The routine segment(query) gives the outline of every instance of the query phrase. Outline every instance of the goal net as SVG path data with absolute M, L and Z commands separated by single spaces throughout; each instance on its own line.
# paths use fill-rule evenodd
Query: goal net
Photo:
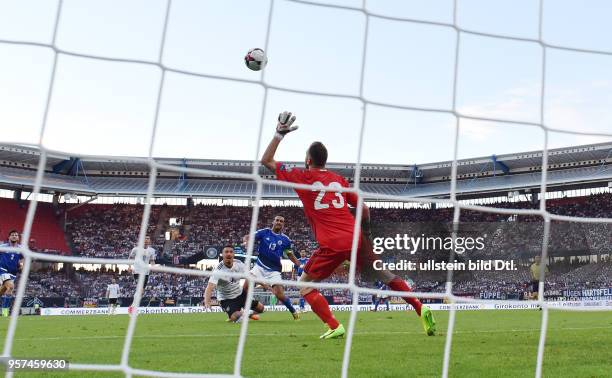
M 256 184 L 256 194 L 253 201 L 250 234 L 255 232 L 265 185 L 312 190 L 312 186 L 288 183 L 262 177 L 259 173 L 259 159 L 266 112 L 270 104 L 271 91 L 356 100 L 361 106 L 360 129 L 356 130 L 358 150 L 352 188 L 345 191 L 356 193 L 359 198 L 356 214 L 356 231 L 361 223 L 362 213 L 361 205 L 366 198 L 400 202 L 435 203 L 453 206 L 453 223 L 458 227 L 462 211 L 469 210 L 491 213 L 540 217 L 544 225 L 541 254 L 542 260 L 547 260 L 551 221 L 610 224 L 612 219 L 560 216 L 547 211 L 546 198 L 547 187 L 549 136 L 552 132 L 575 136 L 612 138 L 612 133 L 565 130 L 547 126 L 545 115 L 547 100 L 547 58 L 551 52 L 564 51 L 586 54 L 612 56 L 612 51 L 553 45 L 543 39 L 544 0 L 540 0 L 537 21 L 537 37 L 517 37 L 467 29 L 456 20 L 461 0 L 456 0 L 451 4 L 452 16 L 448 22 L 380 14 L 372 10 L 372 2 L 341 1 L 327 2 L 292 0 L 273 0 L 261 3 L 267 11 L 264 50 L 268 52 L 276 6 L 288 3 L 349 13 L 360 19 L 363 24 L 357 95 L 344 92 L 307 90 L 269 84 L 266 78 L 276 56 L 282 55 L 284 51 L 270 50 L 271 64 L 267 70 L 263 70 L 257 80 L 199 73 L 195 70 L 174 67 L 163 59 L 167 41 L 171 32 L 170 23 L 177 1 L 164 1 L 161 30 L 155 32 L 158 37 L 156 52 L 151 59 L 100 56 L 86 51 L 75 51 L 58 45 L 58 36 L 67 2 L 59 0 L 56 5 L 51 39 L 48 43 L 23 41 L 18 38 L 0 39 L 0 45 L 11 45 L 35 47 L 52 51 L 51 77 L 46 92 L 43 118 L 37 145 L 41 152 L 23 233 L 23 240 L 29 240 L 37 207 L 37 195 L 41 189 L 48 155 L 54 151 L 43 143 L 55 92 L 59 81 L 58 68 L 62 57 L 68 56 L 97 61 L 110 61 L 121 64 L 159 70 L 160 76 L 154 87 L 154 111 L 147 159 L 149 179 L 138 242 L 141 247 L 135 260 L 124 260 L 51 255 L 32 251 L 27 245 L 16 249 L 25 256 L 25 264 L 18 286 L 3 351 L 4 358 L 12 355 L 19 314 L 33 260 L 74 263 L 117 264 L 139 264 L 148 227 L 158 174 L 160 170 L 199 175 L 222 176 L 228 178 L 251 180 Z M 170 73 L 180 74 L 187 78 L 214 78 L 228 83 L 234 82 L 258 85 L 264 92 L 252 170 L 249 174 L 182 167 L 164 164 L 153 158 L 163 97 L 167 86 L 167 78 Z M 361 186 L 362 164 L 362 151 L 368 142 L 364 135 L 369 112 L 372 106 L 395 109 L 444 114 L 453 118 L 453 159 L 449 198 L 443 199 L 412 197 L 408 195 L 375 195 L 365 192 Z M 461 126 L 465 120 L 493 122 L 510 126 L 529 126 L 542 131 L 544 136 L 541 159 L 542 168 L 539 209 L 506 209 L 467 204 L 457 199 L 458 167 L 457 163 Z M 387 22 L 426 25 L 451 33 L 453 37 L 451 106 L 446 108 L 407 105 L 369 100 L 365 94 L 364 83 L 370 49 L 368 45 L 370 29 L 373 22 Z M 489 38 L 493 41 L 514 41 L 532 45 L 539 50 L 539 85 L 535 88 L 538 119 L 533 121 L 492 116 L 477 116 L 460 111 L 458 104 L 460 81 L 459 73 L 461 52 L 466 39 L 475 36 Z M 130 317 L 119 364 L 70 364 L 70 370 L 123 372 L 126 376 L 143 375 L 163 377 L 178 376 L 203 377 L 224 375 L 203 373 L 195 374 L 143 370 L 130 366 L 130 352 L 136 326 L 139 317 L 136 311 Z M 410 297 L 442 299 L 451 305 L 442 361 L 442 376 L 448 377 L 456 318 L 456 305 L 466 303 L 496 303 L 492 300 L 466 298 L 453 294 L 453 273 L 450 269 L 444 293 L 413 292 Z M 351 263 L 347 283 L 307 283 L 308 287 L 348 289 L 352 294 L 352 304 L 342 363 L 342 377 L 348 377 L 352 345 L 360 294 L 383 294 L 380 290 L 367 289 L 356 284 L 356 265 Z M 543 309 L 535 375 L 541 377 L 547 333 L 547 323 L 550 311 L 573 309 L 552 307 L 544 299 L 545 268 L 542 263 L 537 303 Z M 246 317 L 242 323 L 232 376 L 241 376 L 243 372 L 243 359 L 250 321 Z M 155 265 L 150 271 L 208 277 L 211 272 Z M 145 275 L 140 275 L 135 303 L 140 303 Z M 358 232 L 356 232 L 351 253 L 352 261 L 356 261 Z M 246 250 L 247 260 L 253 255 L 254 241 L 251 237 Z M 305 283 L 284 279 L 283 284 L 301 288 Z M 253 297 L 254 283 L 249 280 L 248 303 Z M 385 291 L 386 295 L 407 296 L 404 292 Z M 227 275 L 236 278 L 246 278 L 248 273 L 241 274 Z M 240 112 L 240 103 L 234 105 L 235 112 Z M 317 190 L 338 190 L 317 186 Z M 317 59 L 310 56 L 303 56 L 299 59 Z

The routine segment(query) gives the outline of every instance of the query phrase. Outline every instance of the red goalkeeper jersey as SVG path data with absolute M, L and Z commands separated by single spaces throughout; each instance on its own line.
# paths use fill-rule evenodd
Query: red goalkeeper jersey
M 334 251 L 346 251 L 351 250 L 354 230 L 355 219 L 349 210 L 348 205 L 357 206 L 357 195 L 353 193 L 343 193 L 329 190 L 309 190 L 295 189 L 303 204 L 305 213 L 321 249 L 328 249 Z M 276 175 L 278 180 L 303 184 L 317 184 L 340 188 L 349 186 L 346 180 L 341 176 L 326 169 L 311 169 L 289 168 L 284 163 L 276 162 Z

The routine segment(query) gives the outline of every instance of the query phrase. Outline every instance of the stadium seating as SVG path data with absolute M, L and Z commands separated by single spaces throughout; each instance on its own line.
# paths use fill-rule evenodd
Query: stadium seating
M 153 237 L 155 250 L 174 256 L 187 257 L 211 245 L 240 244 L 243 236 L 249 232 L 252 209 L 248 207 L 201 205 L 190 206 L 152 206 L 148 232 Z M 455 293 L 462 295 L 477 295 L 481 292 L 498 292 L 507 295 L 528 291 L 529 276 L 528 271 L 531 258 L 540 253 L 543 230 L 542 218 L 535 216 L 520 216 L 512 218 L 507 215 L 462 210 L 461 223 L 494 225 L 491 234 L 505 226 L 510 228 L 499 234 L 498 244 L 480 252 L 474 257 L 516 259 L 521 262 L 516 271 L 501 271 L 473 272 L 455 275 Z M 117 258 L 126 258 L 137 241 L 143 205 L 84 205 L 68 214 L 67 235 L 74 247 L 72 252 L 78 255 Z M 130 275 L 109 272 L 91 272 L 81 271 L 70 274 L 46 271 L 33 273 L 28 284 L 28 296 L 63 296 L 102 297 L 112 276 L 118 278 L 124 296 L 130 296 L 135 288 Z M 607 248 L 612 244 L 610 226 L 561 222 L 553 222 L 551 230 L 550 256 L 570 256 L 574 253 L 606 256 L 611 252 Z M 595 263 L 566 258 L 550 264 L 546 290 L 560 290 L 595 287 L 612 287 L 612 264 L 608 256 Z M 382 227 L 377 231 L 393 230 L 398 224 L 430 222 L 451 222 L 453 208 L 421 209 L 373 208 L 371 212 L 372 224 Z M 268 207 L 260 208 L 258 227 L 268 227 L 276 214 L 286 217 L 286 233 L 294 240 L 296 250 L 313 251 L 317 246 L 301 207 Z M 612 193 L 547 201 L 549 211 L 556 214 L 584 217 L 610 217 L 612 213 Z M 161 297 L 199 296 L 206 279 L 153 273 L 147 295 Z M 49 205 L 41 202 L 33 233 L 38 245 L 50 248 L 54 240 L 64 240 L 64 235 Z M 413 280 L 417 290 L 443 292 L 446 272 L 411 272 L 403 277 Z M 173 217 L 182 219 L 179 239 L 166 244 L 163 236 L 168 227 L 168 220 Z M 25 216 L 26 209 L 20 209 L 14 200 L 0 200 L 0 209 Z M 490 206 L 505 208 L 533 208 L 537 206 L 527 202 L 501 202 Z M 346 270 L 339 269 L 329 281 L 342 282 L 347 280 Z M 418 256 L 385 254 L 386 258 L 406 258 L 418 261 Z M 343 295 L 343 290 L 326 290 L 325 295 Z M 369 286 L 372 282 L 358 281 L 360 285 Z M 8 228 L 8 222 L 3 218 L 2 228 Z M 442 254 L 434 258 L 446 258 Z
M 34 220 L 30 237 L 30 245 L 33 249 L 53 252 L 68 253 L 70 249 L 67 244 L 62 227 L 60 225 L 58 218 L 50 204 L 42 202 L 38 204 Z M 0 231 L 3 240 L 6 240 L 7 233 L 11 230 L 17 230 L 21 233 L 23 228 L 28 208 L 28 201 L 21 204 L 14 200 L 0 198 Z
M 87 205 L 69 214 L 68 234 L 75 246 L 75 253 L 89 256 L 125 258 L 136 241 L 143 206 L 138 205 Z M 247 207 L 199 205 L 191 208 L 183 206 L 166 206 L 162 219 L 159 215 L 162 207 L 153 206 L 148 231 L 158 234 L 156 227 L 158 223 L 167 225 L 167 220 L 172 217 L 184 218 L 183 237 L 172 247 L 182 255 L 188 255 L 202 250 L 203 246 L 212 245 L 239 244 L 243 236 L 249 232 L 252 209 Z M 301 207 L 262 207 L 257 227 L 268 227 L 276 214 L 286 217 L 286 233 L 292 237 L 297 249 L 313 250 L 317 247 Z M 552 200 L 548 202 L 549 210 L 555 214 L 575 216 L 606 217 L 612 213 L 612 199 L 610 194 L 588 196 L 588 200 L 579 197 L 571 200 Z M 372 224 L 383 224 L 407 222 L 448 222 L 452 220 L 453 208 L 432 210 L 428 209 L 371 209 Z M 461 214 L 461 222 L 473 223 L 480 222 L 506 222 L 508 215 L 463 210 Z M 531 240 L 541 240 L 542 229 L 540 216 L 519 216 L 515 223 L 532 222 L 528 229 L 532 234 Z M 602 232 L 598 232 L 598 227 L 583 227 L 583 234 L 591 230 L 593 235 L 587 241 L 591 244 L 591 248 L 604 247 L 609 239 L 601 240 L 609 236 Z M 535 206 L 527 202 L 501 203 L 491 205 L 500 208 L 531 208 Z M 576 239 L 565 239 L 565 247 Z M 568 235 L 559 233 L 560 238 Z M 163 242 L 157 241 L 158 247 Z

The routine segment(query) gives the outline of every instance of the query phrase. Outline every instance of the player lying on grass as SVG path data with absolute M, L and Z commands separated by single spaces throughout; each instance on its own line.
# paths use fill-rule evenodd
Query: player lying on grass
M 258 258 L 254 266 L 250 271 L 255 277 L 259 279 L 282 280 L 282 269 L 281 258 L 285 255 L 298 267 L 300 263 L 291 249 L 292 243 L 290 239 L 282 232 L 285 222 L 285 218 L 279 215 L 274 217 L 272 227 L 258 230 L 255 234 L 255 240 L 257 243 Z M 290 312 L 295 320 L 299 320 L 299 315 L 293 306 L 290 299 L 285 295 L 283 286 L 280 284 L 272 284 L 270 289 L 276 297 Z M 248 243 L 249 235 L 245 235 L 243 239 L 245 245 Z M 270 285 L 266 284 L 264 287 L 269 290 Z
M 304 206 L 304 210 L 320 248 L 313 253 L 304 269 L 304 273 L 300 278 L 300 282 L 319 282 L 329 277 L 340 264 L 350 259 L 353 237 L 355 219 L 349 210 L 348 204 L 357 206 L 358 196 L 354 193 L 343 193 L 336 191 L 295 189 Z M 325 186 L 336 188 L 349 187 L 347 181 L 341 176 L 325 168 L 328 154 L 324 145 L 320 142 L 313 142 L 306 152 L 305 169 L 291 168 L 284 164 L 275 161 L 274 156 L 279 145 L 285 135 L 297 129 L 293 124 L 296 118 L 288 112 L 284 112 L 279 115 L 275 135 L 266 149 L 261 159 L 262 164 L 275 172 L 278 180 L 296 183 Z M 362 234 L 358 239 L 357 267 L 361 269 L 362 273 L 382 281 L 395 291 L 411 292 L 409 285 L 391 272 L 374 270 L 372 265 L 377 256 L 373 253 L 369 235 L 369 208 L 364 204 L 362 214 Z M 300 293 L 323 322 L 327 324 L 328 330 L 320 337 L 326 339 L 344 336 L 344 327 L 335 319 L 325 298 L 319 291 L 313 288 L 302 287 Z M 402 298 L 412 306 L 420 317 L 426 333 L 432 336 L 435 332 L 435 322 L 431 310 L 425 306 L 416 298 L 407 296 Z
M 0 295 L 2 298 L 2 317 L 8 317 L 14 289 L 14 283 L 16 276 L 23 268 L 23 255 L 17 252 L 0 250 L 0 278 L 2 285 L 0 288 Z M 17 248 L 21 246 L 19 243 L 20 238 L 19 233 L 15 230 L 11 230 L 8 235 L 8 243 L 3 243 L 0 247 L 10 247 Z
M 246 271 L 246 266 L 241 261 L 234 259 L 234 250 L 232 246 L 225 246 L 222 251 L 222 261 L 215 267 L 206 287 L 204 295 L 204 304 L 206 309 L 210 309 L 213 291 L 217 288 L 217 298 L 223 311 L 227 313 L 229 321 L 238 322 L 241 320 L 246 306 L 247 292 L 240 283 L 240 279 L 236 278 L 223 277 L 218 273 L 225 273 L 229 272 L 238 273 L 242 273 Z M 250 315 L 250 319 L 259 320 L 257 314 L 264 312 L 264 306 L 258 301 L 254 299 L 250 304 L 250 308 L 255 314 Z

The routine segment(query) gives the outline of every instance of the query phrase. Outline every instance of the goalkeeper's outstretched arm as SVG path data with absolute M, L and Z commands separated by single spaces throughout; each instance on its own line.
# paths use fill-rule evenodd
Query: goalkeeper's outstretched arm
M 297 125 L 292 126 L 296 119 L 296 116 L 292 116 L 292 113 L 286 111 L 279 114 L 278 121 L 275 134 L 265 151 L 261 159 L 261 164 L 274 172 L 276 169 L 276 162 L 274 158 L 277 149 L 281 141 L 285 135 L 297 129 Z
M 276 162 L 274 156 L 278 147 L 281 141 L 275 137 L 271 141 L 265 151 L 261 159 L 261 164 L 273 171 L 277 170 L 276 169 Z

